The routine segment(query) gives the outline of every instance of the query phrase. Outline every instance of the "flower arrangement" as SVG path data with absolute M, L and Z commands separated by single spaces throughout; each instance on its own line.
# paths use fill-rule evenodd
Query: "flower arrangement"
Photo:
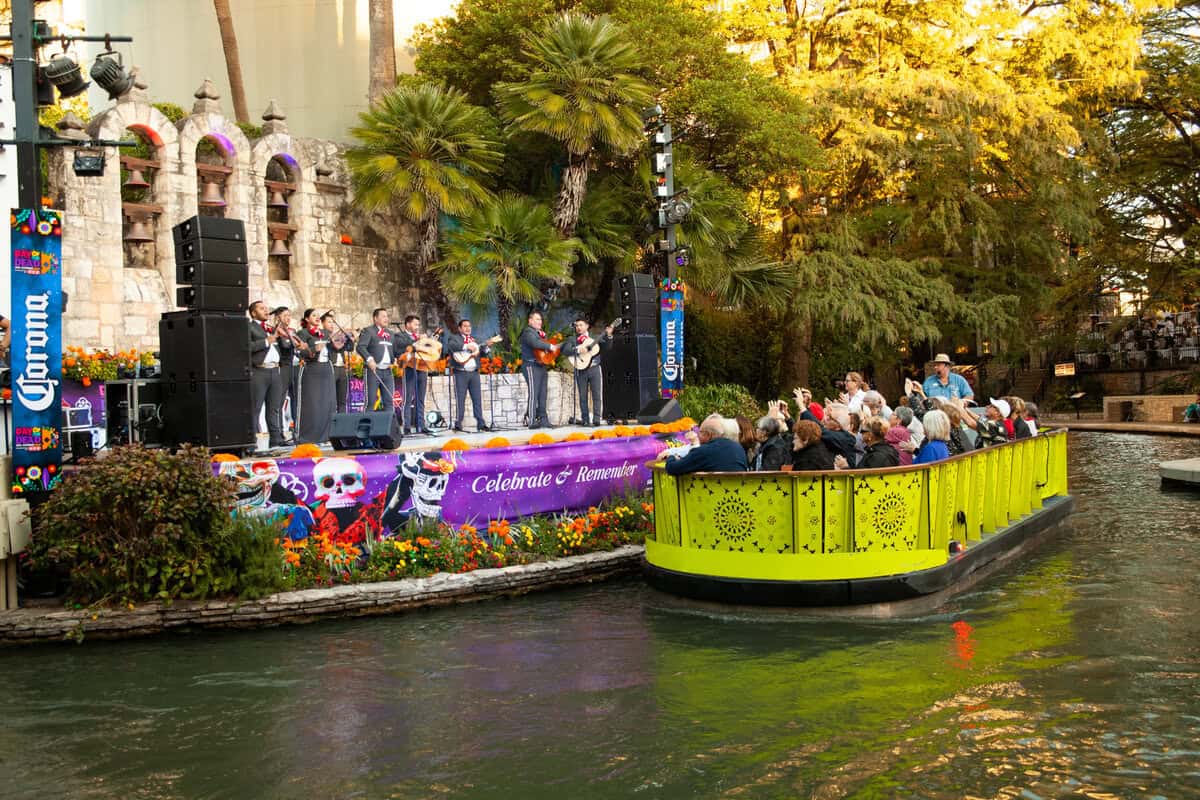
M 581 432 L 574 432 L 565 436 L 562 440 L 564 442 L 575 442 L 588 441 L 590 438 L 589 434 Z
M 306 443 L 296 446 L 290 453 L 290 458 L 317 458 L 322 456 L 322 450 L 314 444 Z
M 598 429 L 591 434 L 591 439 L 596 440 L 612 438 L 615 438 L 617 435 L 613 429 Z
M 123 376 L 132 377 L 136 376 L 140 367 L 152 367 L 156 362 L 153 352 L 134 349 L 120 351 L 114 354 L 106 350 L 87 351 L 78 347 L 68 347 L 63 356 L 63 377 L 89 386 L 95 381 L 113 381 Z
M 500 436 L 489 439 L 484 446 L 486 448 L 502 448 L 511 446 L 510 441 L 504 437 L 498 437 Z
M 550 435 L 543 432 L 537 432 L 529 439 L 529 444 L 539 446 L 554 443 L 554 439 Z
M 441 451 L 465 451 L 470 449 L 470 445 L 462 439 L 455 437 L 445 442 L 441 447 Z
M 493 356 L 489 357 L 481 357 L 479 360 L 479 370 L 481 374 L 498 374 L 502 372 L 504 368 L 504 360 L 499 356 Z
M 217 453 L 211 456 L 211 462 L 216 463 L 225 463 L 236 462 L 240 460 L 238 456 L 226 453 Z

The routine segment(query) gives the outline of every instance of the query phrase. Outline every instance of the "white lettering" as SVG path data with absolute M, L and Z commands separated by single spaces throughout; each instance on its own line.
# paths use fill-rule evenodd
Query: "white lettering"
M 681 378 L 682 366 L 677 357 L 678 335 L 678 323 L 674 319 L 666 321 L 663 349 L 663 376 L 665 380 L 675 382 Z
M 48 293 L 27 296 L 25 303 L 25 368 L 15 380 L 18 398 L 25 407 L 33 411 L 45 411 L 52 405 L 58 381 L 50 378 L 49 355 L 45 350 L 49 342 L 49 316 L 46 312 L 49 307 L 50 297 Z

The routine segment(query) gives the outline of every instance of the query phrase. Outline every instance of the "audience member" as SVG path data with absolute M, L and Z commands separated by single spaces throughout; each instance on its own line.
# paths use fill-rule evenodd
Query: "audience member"
M 857 459 L 856 446 L 856 438 L 849 432 L 850 424 L 850 418 L 845 406 L 839 405 L 830 405 L 825 410 L 825 429 L 821 435 L 822 441 L 829 450 L 832 457 L 842 455 L 850 463 L 854 463 Z
M 944 397 L 952 400 L 961 399 L 966 400 L 974 397 L 973 391 L 964 377 L 950 370 L 953 363 L 947 354 L 940 353 L 935 356 L 933 363 L 934 374 L 925 379 L 923 384 L 915 385 L 923 397 Z
M 1039 434 L 1038 423 L 1039 410 L 1037 405 L 1032 402 L 1027 402 L 1025 408 L 1024 419 L 1030 431 L 1031 436 L 1035 436 Z
M 1011 410 L 1007 402 L 1002 399 L 993 398 L 985 408 L 983 416 L 977 417 L 965 409 L 960 400 L 957 404 L 962 414 L 963 421 L 977 432 L 978 438 L 977 447 L 985 447 L 1007 442 L 1008 438 L 1003 422 Z
M 734 419 L 738 429 L 737 438 L 738 443 L 742 446 L 746 454 L 747 461 L 749 464 L 758 442 L 756 437 L 754 425 L 749 418 L 738 414 Z
M 956 455 L 973 450 L 976 446 L 977 434 L 963 423 L 962 412 L 952 403 L 947 402 L 941 406 L 941 410 L 945 413 L 949 421 L 950 429 L 950 435 L 948 441 L 948 447 L 951 455 Z
M 882 417 L 886 421 L 891 422 L 891 418 L 894 410 L 887 405 L 885 399 L 881 393 L 875 390 L 865 391 L 863 404 L 869 411 L 872 416 Z
M 864 387 L 864 380 L 859 372 L 848 372 L 844 380 L 844 389 L 839 398 L 840 402 L 847 406 L 847 410 L 852 413 L 860 412 L 865 394 Z
M 1022 398 L 1014 396 L 1010 396 L 1006 398 L 1010 405 L 1010 419 L 1012 431 L 1012 439 L 1017 440 L 1031 437 L 1029 428 L 1024 419 L 1025 403 Z
M 949 457 L 948 441 L 950 433 L 949 419 L 943 411 L 935 409 L 926 413 L 923 418 L 923 422 L 927 438 L 914 459 L 913 464 L 925 464 L 943 460 Z
M 900 465 L 907 466 L 911 465 L 913 460 L 913 449 L 909 429 L 897 422 L 889 427 L 884 439 L 897 450 Z
M 667 472 L 672 475 L 678 475 L 696 472 L 722 472 L 747 471 L 747 464 L 744 450 L 736 441 L 724 437 L 725 427 L 723 418 L 713 414 L 701 423 L 698 438 L 700 444 L 682 457 L 668 456 L 665 466 Z
M 779 418 L 767 415 L 757 421 L 755 431 L 758 444 L 753 461 L 753 469 L 757 471 L 777 471 L 785 464 L 791 462 L 791 448 L 785 425 Z
M 793 442 L 792 467 L 794 471 L 834 470 L 834 457 L 824 443 L 822 429 L 816 422 L 809 420 L 800 420 L 795 424 Z
M 899 452 L 885 439 L 889 428 L 888 422 L 881 417 L 872 417 L 865 422 L 861 429 L 861 433 L 865 447 L 863 454 L 855 468 L 862 469 L 873 469 L 899 466 L 901 462 Z

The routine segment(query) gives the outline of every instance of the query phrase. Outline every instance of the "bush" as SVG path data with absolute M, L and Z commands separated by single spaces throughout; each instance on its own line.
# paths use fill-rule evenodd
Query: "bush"
M 30 555 L 35 568 L 60 571 L 69 577 L 68 596 L 78 602 L 166 600 L 228 594 L 263 595 L 283 585 L 277 531 L 265 523 L 230 518 L 232 500 L 228 483 L 213 475 L 207 450 L 187 447 L 177 454 L 134 446 L 114 449 L 107 457 L 88 462 L 82 470 L 69 476 L 37 511 Z
M 685 415 L 699 421 L 713 413 L 728 417 L 743 415 L 754 421 L 763 414 L 763 409 L 746 388 L 735 384 L 714 384 L 698 386 L 686 386 L 677 398 Z

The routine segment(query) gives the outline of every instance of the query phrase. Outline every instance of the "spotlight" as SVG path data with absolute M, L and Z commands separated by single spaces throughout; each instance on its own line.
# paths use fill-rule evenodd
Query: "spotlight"
M 79 177 L 98 177 L 104 175 L 105 157 L 103 151 L 76 150 L 73 161 L 73 171 Z
M 685 267 L 689 265 L 690 261 L 690 254 L 687 248 L 680 248 L 675 252 L 674 257 L 675 263 L 677 267 Z
M 51 59 L 49 63 L 41 68 L 47 80 L 56 87 L 61 97 L 66 98 L 73 97 L 85 91 L 90 84 L 82 79 L 80 68 L 74 60 L 64 54 L 60 54 Z
M 90 71 L 91 78 L 99 87 L 107 92 L 110 99 L 116 99 L 123 95 L 133 87 L 134 77 L 124 69 L 122 59 L 119 53 L 109 50 L 98 55 Z
M 680 224 L 685 220 L 692 210 L 692 203 L 685 194 L 681 194 L 672 198 L 664 203 L 661 208 L 662 216 L 668 224 Z

